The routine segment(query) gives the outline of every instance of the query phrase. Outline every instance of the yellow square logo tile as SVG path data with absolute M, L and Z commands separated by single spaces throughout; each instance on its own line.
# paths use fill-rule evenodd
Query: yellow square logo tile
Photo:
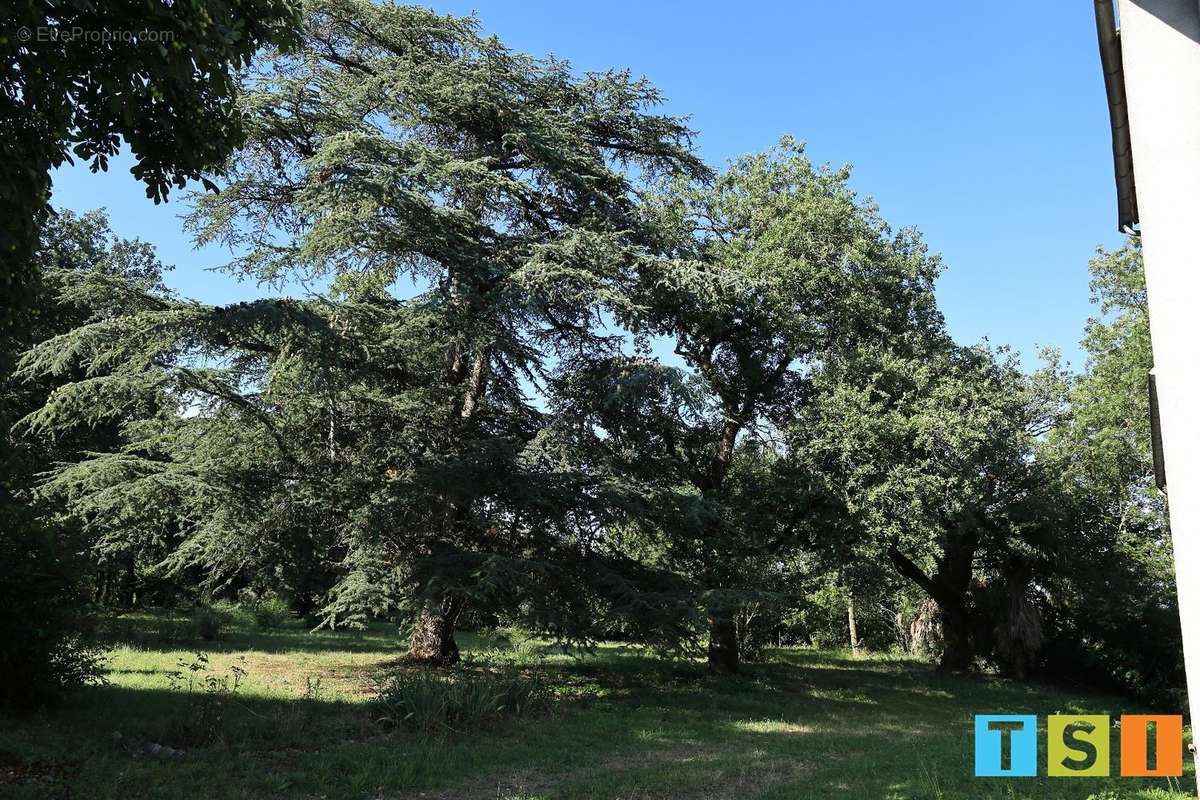
M 1110 772 L 1110 738 L 1109 717 L 1105 715 L 1052 715 L 1047 718 L 1047 775 L 1057 777 L 1085 777 L 1108 776 Z

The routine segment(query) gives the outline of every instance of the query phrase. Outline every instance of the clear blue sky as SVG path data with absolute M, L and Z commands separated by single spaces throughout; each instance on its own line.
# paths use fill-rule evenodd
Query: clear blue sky
M 917 225 L 948 267 L 938 286 L 939 301 L 955 338 L 964 343 L 986 337 L 1022 351 L 1028 365 L 1040 345 L 1059 346 L 1076 367 L 1083 366 L 1078 342 L 1090 314 L 1087 262 L 1096 244 L 1119 245 L 1106 107 L 1090 2 L 1040 1 L 996 3 L 803 0 L 788 2 L 583 2 L 495 0 L 435 3 L 438 12 L 479 13 L 483 26 L 517 49 L 567 58 L 580 71 L 625 66 L 652 79 L 667 95 L 669 112 L 691 115 L 703 156 L 716 166 L 735 156 L 768 147 L 786 132 L 806 141 L 814 161 L 854 164 L 854 187 L 875 199 L 893 226 Z M 156 208 L 126 172 L 131 162 L 123 158 L 98 177 L 78 167 L 57 173 L 54 204 L 81 211 L 106 205 L 116 232 L 156 244 L 164 261 L 177 267 L 169 282 L 183 294 L 210 302 L 225 302 L 265 292 L 204 269 L 226 261 L 221 251 L 193 252 L 176 216 L 183 208 L 178 200 Z

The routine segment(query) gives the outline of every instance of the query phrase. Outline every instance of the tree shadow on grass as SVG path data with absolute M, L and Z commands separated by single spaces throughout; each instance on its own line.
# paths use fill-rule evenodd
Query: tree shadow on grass
M 765 666 L 769 669 L 802 668 L 805 681 L 830 687 L 860 687 L 875 692 L 903 689 L 945 700 L 948 704 L 960 706 L 972 713 L 1107 713 L 1114 714 L 1151 712 L 1135 701 L 1115 695 L 1091 692 L 1084 688 L 1035 680 L 1022 682 L 987 673 L 941 673 L 931 664 L 907 657 L 859 657 L 846 653 L 800 650 L 784 650 L 773 654 L 773 663 Z
M 572 760 L 580 763 L 639 746 L 639 722 L 628 726 L 626 718 L 604 715 L 600 725 L 586 714 L 559 709 L 542 718 L 497 721 L 478 730 L 430 736 L 394 731 L 378 723 L 372 705 L 317 698 L 288 699 L 237 694 L 213 698 L 205 693 L 108 685 L 82 691 L 67 704 L 26 721 L 0 726 L 0 762 L 28 774 L 54 775 L 65 796 L 128 800 L 135 798 L 185 798 L 358 797 L 369 791 L 388 797 L 457 785 L 498 769 L 525 769 Z M 15 797 L 44 798 L 47 784 L 28 779 L 23 786 L 0 786 L 0 796 L 11 787 Z M 160 755 L 163 746 L 183 754 Z
M 975 713 L 1121 710 L 1119 700 L 1076 696 L 984 677 L 942 676 L 927 666 L 907 661 L 793 650 L 774 652 L 767 663 L 748 665 L 741 676 L 711 678 L 697 661 L 660 659 L 640 649 L 605 646 L 577 659 L 552 649 L 518 669 L 540 671 L 557 696 L 545 717 L 504 721 L 484 730 L 427 737 L 391 732 L 377 723 L 372 705 L 316 695 L 291 699 L 244 692 L 216 700 L 159 687 L 98 687 L 80 693 L 66 705 L 12 726 L 0 724 L 0 758 L 17 774 L 48 775 L 81 798 L 135 798 L 365 796 L 401 797 L 424 791 L 439 797 L 494 796 L 497 785 L 546 787 L 552 797 L 627 797 L 648 786 L 652 796 L 764 797 L 843 796 L 915 798 L 1005 796 L 959 792 L 957 783 L 970 766 L 970 716 Z M 342 632 L 312 635 L 302 629 L 260 630 L 234 629 L 225 641 L 198 645 L 212 652 L 375 653 L 384 661 L 405 651 L 393 627 L 379 624 L 356 640 Z M 464 650 L 482 660 L 470 669 L 487 669 L 496 639 L 467 633 L 459 639 Z M 358 681 L 388 665 L 356 659 L 322 665 Z M 158 757 L 147 748 L 156 744 L 185 750 L 182 759 Z M 51 797 L 27 780 L 25 797 Z M 141 675 L 156 671 L 134 668 L 122 672 Z
M 188 622 L 174 619 L 167 624 L 160 620 L 140 619 L 122 620 L 119 629 L 102 632 L 101 642 L 108 647 L 128 646 L 140 650 L 205 650 L 215 652 L 232 652 L 252 650 L 270 653 L 300 652 L 307 653 L 404 651 L 405 645 L 394 627 L 373 626 L 365 631 L 313 631 L 294 623 L 281 628 L 270 629 L 233 628 L 213 639 L 205 639 L 195 634 Z
M 219 734 L 206 742 L 177 738 L 213 716 L 204 697 L 161 688 L 99 687 L 82 692 L 66 705 L 14 726 L 0 725 L 0 758 L 50 774 L 77 797 L 129 800 L 135 798 L 354 797 L 408 797 L 423 792 L 438 798 L 496 796 L 497 787 L 534 789 L 543 797 L 808 797 L 997 798 L 1008 785 L 970 782 L 970 714 L 1029 703 L 1019 710 L 1042 714 L 1057 710 L 1036 705 L 1068 700 L 1062 695 L 1019 692 L 1012 684 L 945 676 L 923 669 L 898 672 L 869 660 L 811 658 L 801 655 L 748 667 L 744 676 L 711 679 L 694 665 L 636 657 L 608 659 L 636 680 L 621 686 L 608 663 L 562 662 L 540 666 L 554 687 L 590 681 L 603 689 L 601 703 L 557 702 L 544 717 L 502 721 L 480 730 L 428 737 L 392 732 L 377 723 L 372 705 L 316 696 L 291 699 L 239 693 L 220 702 Z M 184 758 L 160 758 L 145 747 L 154 744 L 183 748 Z M 1087 797 L 1058 791 L 1077 785 L 1059 780 L 1038 796 Z M 31 782 L 16 797 L 47 797 Z

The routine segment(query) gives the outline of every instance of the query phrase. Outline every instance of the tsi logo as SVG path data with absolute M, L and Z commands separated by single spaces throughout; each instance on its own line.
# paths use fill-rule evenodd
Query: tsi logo
M 1036 715 L 976 715 L 974 719 L 975 749 L 975 776 L 980 777 L 1032 777 L 1038 775 L 1038 719 Z M 1051 715 L 1047 717 L 1046 774 L 1052 777 L 1093 777 L 1110 775 L 1110 718 L 1106 715 Z M 1124 777 L 1165 777 L 1182 775 L 1183 729 L 1181 715 L 1121 715 L 1120 720 L 1120 775 Z

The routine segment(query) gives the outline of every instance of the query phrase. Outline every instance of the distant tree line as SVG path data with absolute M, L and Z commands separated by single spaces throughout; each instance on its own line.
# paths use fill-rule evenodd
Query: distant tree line
M 1016 678 L 1048 674 L 1162 697 L 1183 685 L 1169 534 L 1150 464 L 1145 381 L 1151 358 L 1140 253 L 1134 241 L 1091 262 L 1100 314 L 1086 329 L 1087 369 L 1071 376 L 1051 351 L 1031 374 L 1007 350 L 952 342 L 933 297 L 940 264 L 913 229 L 893 230 L 848 184 L 849 169 L 814 165 L 793 139 L 714 172 L 697 157 L 685 120 L 659 113 L 660 92 L 623 70 L 578 75 L 563 61 L 520 54 L 481 34 L 477 20 L 366 0 L 317 0 L 244 71 L 229 113 L 237 135 L 204 158 L 203 178 L 220 190 L 196 196 L 188 222 L 198 241 L 226 245 L 236 254 L 228 269 L 253 279 L 321 287 L 306 294 L 212 307 L 168 292 L 152 248 L 112 236 L 103 214 L 39 213 L 25 284 L 36 308 L 10 340 L 13 364 L 3 383 L 13 516 L 2 541 L 23 579 L 3 600 L 15 631 L 43 602 L 63 611 L 43 650 L 76 670 L 45 673 L 50 683 L 83 679 L 89 663 L 79 608 L 202 602 L 248 589 L 285 598 L 296 614 L 329 626 L 392 618 L 410 631 L 410 657 L 436 665 L 457 661 L 457 627 L 514 623 L 571 644 L 614 638 L 706 657 L 713 672 L 732 673 L 766 647 L 797 643 L 923 652 L 949 671 L 989 664 Z

